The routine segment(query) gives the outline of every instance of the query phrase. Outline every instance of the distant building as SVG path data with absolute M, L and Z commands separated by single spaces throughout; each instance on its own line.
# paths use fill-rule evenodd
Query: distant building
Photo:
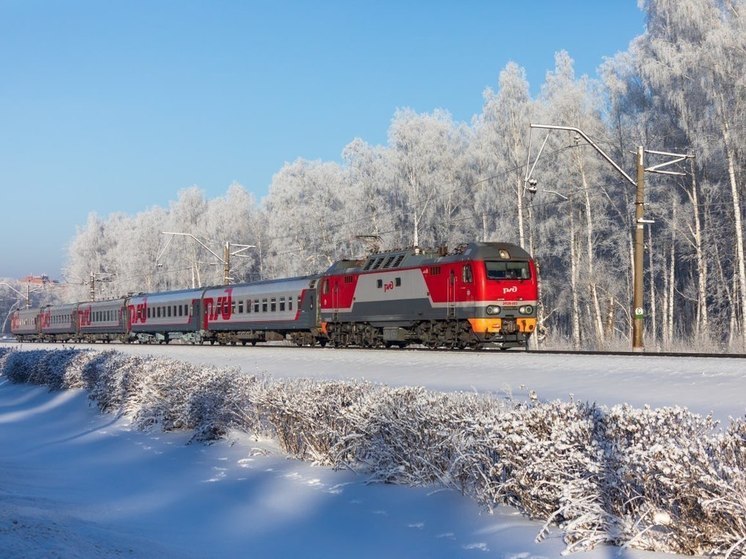
M 60 283 L 56 280 L 51 280 L 47 275 L 43 275 L 37 276 L 29 275 L 19 280 L 20 283 L 24 283 L 30 285 L 38 285 L 57 284 Z

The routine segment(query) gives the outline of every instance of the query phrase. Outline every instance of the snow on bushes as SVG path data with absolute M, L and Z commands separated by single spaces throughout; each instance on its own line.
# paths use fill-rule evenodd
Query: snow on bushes
M 724 431 L 709 417 L 702 417 L 681 408 L 635 409 L 625 404 L 609 408 L 572 401 L 518 403 L 472 393 L 444 394 L 411 387 L 393 388 L 362 382 L 295 380 L 282 381 L 244 374 L 238 370 L 203 367 L 160 358 L 129 356 L 111 351 L 95 352 L 72 350 L 16 352 L 0 350 L 0 374 L 14 382 L 45 384 L 51 389 L 84 388 L 102 411 L 125 414 L 140 429 L 194 430 L 194 440 L 214 440 L 234 430 L 275 438 L 291 456 L 321 464 L 364 471 L 377 481 L 415 485 L 440 484 L 460 490 L 489 508 L 505 502 L 546 523 L 538 538 L 542 538 L 551 525 L 561 527 L 569 551 L 588 549 L 602 543 L 659 551 L 737 557 L 746 557 L 746 420 L 736 419 Z

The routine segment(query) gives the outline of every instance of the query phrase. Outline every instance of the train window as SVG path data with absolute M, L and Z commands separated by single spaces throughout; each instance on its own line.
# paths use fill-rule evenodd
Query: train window
M 377 258 L 371 269 L 376 269 L 380 268 L 385 258 L 384 256 Z
M 237 303 L 234 299 L 231 304 L 231 314 L 236 314 L 237 304 Z
M 379 289 L 383 287 L 383 283 L 382 279 L 378 279 L 377 282 L 377 288 L 379 288 Z
M 293 299 L 294 298 L 290 297 L 288 299 L 288 310 L 291 311 L 293 310 Z
M 387 258 L 384 265 L 383 264 L 383 268 L 389 268 L 396 257 L 393 255 Z
M 243 314 L 244 312 L 244 301 L 242 300 L 238 302 L 238 314 Z
M 395 285 L 398 287 L 402 286 L 401 285 L 401 279 L 400 277 L 396 277 L 395 280 Z
M 167 309 L 167 317 L 169 317 L 169 319 L 172 315 L 172 306 L 168 306 Z
M 268 309 L 268 306 L 267 299 L 263 299 L 262 302 L 262 312 L 266 313 Z
M 259 303 L 260 302 L 256 301 L 254 303 L 254 312 L 257 313 L 259 312 Z
M 393 267 L 398 267 L 402 262 L 405 257 L 405 255 L 404 254 L 400 254 L 399 256 L 398 254 L 396 261 L 394 262 Z
M 271 312 L 276 312 L 277 307 L 275 298 L 271 298 L 271 303 L 270 308 Z
M 364 267 L 364 271 L 367 270 L 369 270 L 373 264 L 376 258 L 372 257 L 366 263 Z
M 464 283 L 472 283 L 473 279 L 473 277 L 471 265 L 467 265 L 469 264 L 463 266 L 462 271 L 462 278 Z
M 279 310 L 284 313 L 286 305 L 285 301 L 285 297 L 281 297 L 279 300 Z
M 510 261 L 506 262 L 496 261 L 485 261 L 485 267 L 487 274 L 487 278 L 492 280 L 515 279 L 523 280 L 531 278 L 529 263 L 525 262 Z

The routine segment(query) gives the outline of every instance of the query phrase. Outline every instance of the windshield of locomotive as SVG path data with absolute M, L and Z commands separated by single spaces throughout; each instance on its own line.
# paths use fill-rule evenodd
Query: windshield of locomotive
M 485 266 L 487 274 L 487 278 L 493 280 L 512 280 L 516 279 L 521 280 L 530 279 L 531 276 L 528 262 L 512 261 L 485 261 Z

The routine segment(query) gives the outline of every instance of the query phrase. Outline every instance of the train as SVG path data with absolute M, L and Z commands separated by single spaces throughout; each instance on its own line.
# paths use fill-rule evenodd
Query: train
M 117 299 L 81 302 L 15 310 L 11 316 L 11 333 L 20 342 L 72 342 L 168 343 L 175 340 L 193 344 L 245 345 L 284 340 L 300 346 L 385 348 L 417 345 L 435 349 L 528 348 L 529 339 L 537 328 L 538 280 L 534 259 L 518 245 L 497 242 L 470 242 L 449 251 L 443 247 L 433 250 L 412 248 L 371 253 L 366 258 L 338 260 L 322 274 L 162 292 L 129 294 Z

